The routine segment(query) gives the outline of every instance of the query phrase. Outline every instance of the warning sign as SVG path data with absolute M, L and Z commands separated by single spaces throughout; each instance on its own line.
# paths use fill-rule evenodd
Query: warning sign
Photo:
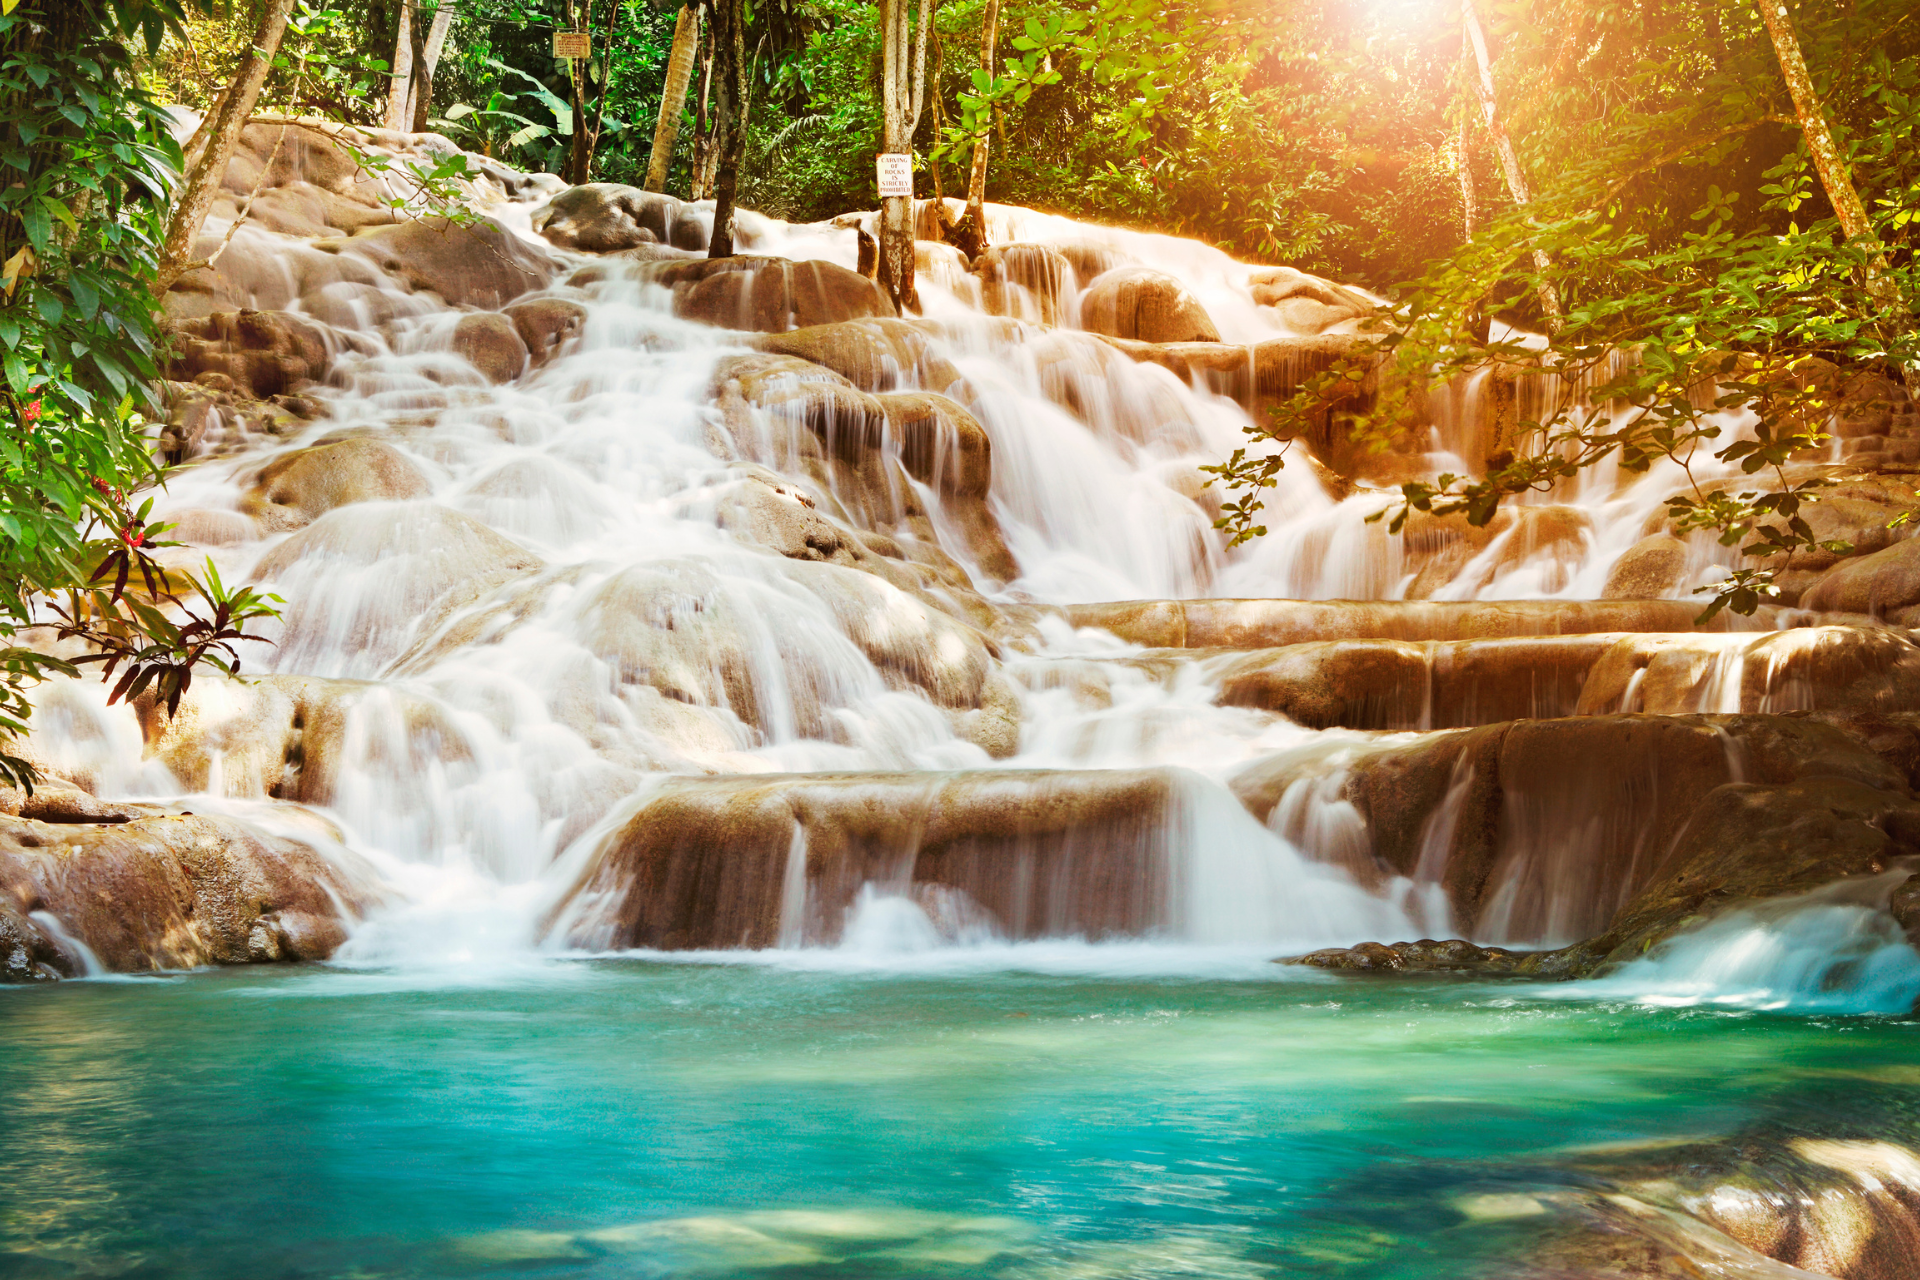
M 590 57 L 590 40 L 589 33 L 585 31 L 555 31 L 553 35 L 553 47 L 552 54 L 555 59 L 584 59 Z
M 880 153 L 877 157 L 877 170 L 879 194 L 881 198 L 912 197 L 914 190 L 912 155 L 903 153 Z

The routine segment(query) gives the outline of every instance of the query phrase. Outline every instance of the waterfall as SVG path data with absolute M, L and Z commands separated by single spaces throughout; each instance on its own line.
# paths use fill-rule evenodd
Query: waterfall
M 325 337 L 332 370 L 267 430 L 229 414 L 158 501 L 189 546 L 168 556 L 284 595 L 247 685 L 202 679 L 177 720 L 106 707 L 91 686 L 56 682 L 43 695 L 32 746 L 52 771 L 101 795 L 303 807 L 326 816 L 341 848 L 379 868 L 387 905 L 359 924 L 340 959 L 375 964 L 413 953 L 409 932 L 457 940 L 425 949 L 452 962 L 503 947 L 849 947 L 873 952 L 1071 937 L 1297 949 L 1450 927 L 1444 864 L 1471 767 L 1430 817 L 1418 866 L 1385 867 L 1342 771 L 1357 739 L 1223 692 L 1220 645 L 1278 644 L 1191 629 L 1157 649 L 1070 622 L 1070 606 L 1119 601 L 1419 601 L 1426 627 L 1480 601 L 1590 600 L 1675 484 L 1674 474 L 1590 477 L 1479 530 L 1432 522 L 1389 533 L 1385 487 L 1341 484 L 1297 445 L 1267 500 L 1268 537 L 1230 550 L 1212 527 L 1221 499 L 1200 471 L 1245 442 L 1266 368 L 1301 377 L 1307 357 L 1262 346 L 1347 331 L 1270 300 L 1277 269 L 1251 269 L 1192 241 L 1010 213 L 1034 244 L 1038 285 L 991 285 L 955 270 L 927 274 L 922 319 L 861 319 L 783 335 L 718 328 L 687 315 L 711 281 L 662 275 L 694 264 L 562 252 L 533 232 L 537 184 L 488 213 L 547 281 L 491 312 L 344 262 L 354 254 L 253 228 L 231 250 L 242 302 L 276 309 Z M 1633 878 L 1593 879 L 1643 819 L 1632 799 L 1570 836 L 1549 798 L 1520 805 L 1481 935 L 1511 941 L 1565 940 L 1605 918 Z M 1203 368 L 1087 332 L 1081 301 L 1108 267 L 1126 264 L 1170 276 L 1209 312 L 1229 356 Z M 1508 700 L 1441 691 L 1460 657 L 1422 634 L 1418 696 L 1387 727 L 1435 728 L 1498 704 L 1565 714 L 1602 645 L 1560 655 L 1573 684 Z M 752 253 L 854 268 L 852 231 L 744 218 Z M 1484 453 L 1484 377 L 1436 395 L 1433 460 Z M 1298 777 L 1264 824 L 1224 784 L 1252 761 L 1297 760 Z M 1746 649 L 1726 646 L 1713 661 L 1701 708 L 1740 711 Z M 1615 705 L 1639 706 L 1645 659 Z M 1546 612 L 1507 635 L 1560 629 Z M 727 318 L 757 315 L 743 287 Z

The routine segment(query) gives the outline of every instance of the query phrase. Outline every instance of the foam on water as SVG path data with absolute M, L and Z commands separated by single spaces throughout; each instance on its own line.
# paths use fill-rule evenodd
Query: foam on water
M 1547 994 L 1586 999 L 1622 999 L 1657 1007 L 1709 1007 L 1786 1012 L 1903 1015 L 1912 1013 L 1920 999 L 1920 956 L 1885 907 L 1888 894 L 1910 874 L 1903 870 L 1882 877 L 1836 885 L 1808 894 L 1726 913 L 1670 939 L 1645 956 L 1600 979 L 1542 990 Z

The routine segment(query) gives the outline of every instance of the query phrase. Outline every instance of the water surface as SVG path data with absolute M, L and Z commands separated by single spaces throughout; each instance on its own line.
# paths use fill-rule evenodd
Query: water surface
M 311 968 L 214 972 L 0 991 L 0 1276 L 733 1276 L 832 1277 L 1471 1276 L 1525 1243 L 1529 1222 L 1480 1221 L 1474 1197 L 1564 1177 L 1555 1162 L 1593 1146 L 1722 1135 L 1782 1117 L 1892 1114 L 1920 1103 L 1920 1025 L 1908 1018 L 1787 1014 L 1542 997 L 1533 986 L 1318 976 L 1218 954 L 1060 944 L 970 963 L 963 955 L 906 969 L 862 966 L 820 952 L 785 958 L 549 960 L 485 973 Z

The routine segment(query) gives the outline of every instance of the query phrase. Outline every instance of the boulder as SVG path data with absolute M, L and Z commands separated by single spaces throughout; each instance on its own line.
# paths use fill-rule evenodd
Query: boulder
M 324 331 L 305 317 L 287 312 L 245 309 L 219 312 L 197 318 L 170 321 L 165 327 L 173 338 L 165 375 L 187 383 L 213 371 L 226 376 L 236 393 L 259 400 L 292 392 L 312 382 L 324 381 L 332 361 L 334 345 Z
M 772 354 L 790 356 L 831 370 L 865 392 L 884 392 L 914 385 L 950 395 L 961 380 L 957 368 L 936 352 L 924 333 L 908 321 L 885 317 L 811 326 L 755 339 L 755 349 Z
M 347 238 L 315 242 L 313 248 L 323 253 L 364 261 L 410 292 L 435 294 L 447 306 L 495 310 L 526 293 L 548 287 L 559 271 L 561 262 L 488 218 L 464 226 L 443 218 L 422 218 L 387 227 L 374 227 Z
M 578 335 L 584 326 L 587 313 L 579 304 L 561 299 L 541 298 L 512 303 L 502 311 L 510 319 L 535 368 L 543 367 L 570 341 Z
M 973 265 L 982 283 L 982 304 L 987 313 L 1056 326 L 1065 320 L 1069 293 L 1075 279 L 1074 268 L 1066 257 L 1050 246 L 1038 244 L 991 245 Z M 1134 337 L 1129 333 L 1115 336 Z
M 452 340 L 454 350 L 477 368 L 492 383 L 497 385 L 513 381 L 525 371 L 529 362 L 529 348 L 522 338 L 514 318 L 500 313 L 480 313 L 461 317 L 456 326 Z
M 951 774 L 775 775 L 670 781 L 606 844 L 551 927 L 567 945 L 601 948 L 761 947 L 837 941 L 862 886 L 875 883 L 919 902 L 952 937 L 991 930 L 1012 938 L 1126 936 L 1173 925 L 1165 831 L 1176 785 L 1165 771 L 975 772 Z
M 842 681 L 831 667 L 828 647 L 773 623 L 765 612 L 795 587 L 825 607 L 825 624 L 852 643 L 894 688 L 921 691 L 934 705 L 958 712 L 981 707 L 992 659 L 980 633 L 878 577 L 839 564 L 794 557 L 761 584 L 721 575 L 697 561 L 661 561 L 627 568 L 584 594 L 576 607 L 576 633 L 584 646 L 611 667 L 624 685 L 649 686 L 670 699 L 694 706 L 724 709 L 752 729 L 771 732 L 788 720 L 801 736 L 830 737 L 825 716 Z M 768 659 L 777 651 L 781 678 L 768 684 Z
M 1106 272 L 1091 283 L 1081 300 L 1081 323 L 1086 329 L 1113 337 L 1153 343 L 1220 342 L 1220 334 L 1203 306 L 1177 278 L 1145 267 L 1122 267 Z
M 355 437 L 281 454 L 264 467 L 243 502 L 243 510 L 270 530 L 297 529 L 338 508 L 359 502 L 405 500 L 426 497 L 432 487 L 419 467 L 393 446 L 369 437 Z
M 593 183 L 569 187 L 532 214 L 532 229 L 557 248 L 594 253 L 607 253 L 653 244 L 669 245 L 689 251 L 707 248 L 712 216 L 671 196 L 613 183 Z
M 1641 540 L 1625 552 L 1609 571 L 1601 596 L 1603 600 L 1663 599 L 1672 597 L 1684 583 L 1691 556 L 1685 542 L 1668 534 L 1655 534 Z
M 0 974 L 79 976 L 95 964 L 113 973 L 285 960 L 324 960 L 344 941 L 349 924 L 384 896 L 370 868 L 338 850 L 324 857 L 313 845 L 265 833 L 234 819 L 167 812 L 141 805 L 138 815 L 124 821 L 51 823 L 0 816 Z M 26 952 L 26 964 L 15 965 L 11 952 Z
M 1515 722 L 1369 746 L 1338 766 L 1345 776 L 1337 790 L 1366 823 L 1368 861 L 1352 868 L 1365 881 L 1400 875 L 1444 888 L 1458 928 L 1509 946 L 1556 947 L 1601 935 L 1674 863 L 1677 836 L 1699 813 L 1702 798 L 1729 784 L 1775 789 L 1832 779 L 1884 797 L 1886 805 L 1907 805 L 1904 776 L 1873 752 L 1831 725 L 1795 717 L 1755 716 L 1609 716 Z M 1306 770 L 1326 768 L 1324 760 L 1285 755 L 1251 765 L 1233 779 L 1233 791 L 1263 821 Z M 1755 874 L 1752 897 L 1768 896 L 1772 882 Z M 1598 964 L 1605 952 L 1585 955 L 1583 972 Z
M 959 533 L 966 552 L 984 576 L 1003 583 L 1018 575 L 988 501 L 991 478 L 990 441 L 983 427 L 953 399 L 923 391 L 869 395 L 835 372 L 792 355 L 729 357 L 716 366 L 713 391 L 724 409 L 749 405 L 762 411 L 762 418 L 733 427 L 724 453 L 806 476 L 820 487 L 812 496 L 835 519 L 868 533 L 911 534 L 914 558 L 957 587 L 970 588 L 967 572 L 939 552 L 942 536 L 909 479 L 918 480 L 938 493 L 949 528 Z M 802 339 L 790 345 L 803 351 L 831 345 L 824 327 L 783 337 Z M 891 540 L 886 555 L 900 556 L 900 544 Z M 884 330 L 869 339 L 878 346 L 890 335 Z
M 1809 610 L 1846 612 L 1869 615 L 1905 625 L 1920 618 L 1920 556 L 1920 539 L 1906 539 L 1877 552 L 1842 561 L 1802 595 L 1800 605 Z
M 738 255 L 729 258 L 645 263 L 636 268 L 640 279 L 672 290 L 674 313 L 683 318 L 728 329 L 774 333 L 869 317 L 893 317 L 896 313 L 890 300 L 874 281 L 834 264 L 817 261 L 793 262 L 778 258 Z
M 1905 635 L 1882 627 L 1799 627 L 1750 638 L 1744 634 L 1619 637 L 1594 664 L 1577 703 L 1576 715 L 1624 711 L 1664 714 L 1695 712 L 1898 712 L 1920 708 L 1920 649 Z
M 1252 268 L 1248 276 L 1249 288 L 1255 303 L 1272 309 L 1280 323 L 1295 333 L 1313 335 L 1371 316 L 1376 307 L 1375 300 L 1359 291 L 1289 267 Z
M 859 541 L 820 514 L 810 493 L 762 468 L 750 468 L 747 478 L 729 487 L 719 502 L 719 525 L 753 544 L 768 548 L 788 558 L 853 565 L 861 558 Z
M 419 502 L 365 502 L 328 512 L 272 550 L 254 569 L 255 581 L 276 584 L 288 600 L 277 659 L 281 665 L 318 674 L 373 676 L 416 640 L 436 629 L 447 615 L 513 579 L 536 572 L 543 565 L 537 557 L 472 518 L 435 504 Z

